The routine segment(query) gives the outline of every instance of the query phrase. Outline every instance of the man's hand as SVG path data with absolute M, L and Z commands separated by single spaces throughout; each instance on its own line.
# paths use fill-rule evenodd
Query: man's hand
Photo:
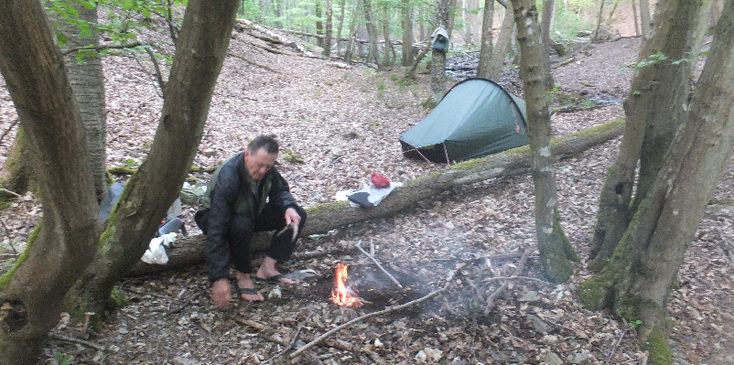
M 216 305 L 220 309 L 224 309 L 229 305 L 230 299 L 230 286 L 229 282 L 227 278 L 223 278 L 218 280 L 213 283 L 212 292 L 212 299 Z
M 292 221 L 293 222 L 297 224 L 295 225 L 299 225 L 301 218 L 294 208 L 288 208 L 285 212 L 285 220 L 286 226 L 290 225 Z

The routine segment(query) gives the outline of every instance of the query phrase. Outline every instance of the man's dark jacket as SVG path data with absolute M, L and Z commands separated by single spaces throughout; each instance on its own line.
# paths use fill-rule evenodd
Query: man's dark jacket
M 214 281 L 229 276 L 230 251 L 227 235 L 232 217 L 236 214 L 244 215 L 253 220 L 259 215 L 266 203 L 271 204 L 279 208 L 284 216 L 286 208 L 296 207 L 296 202 L 289 190 L 288 184 L 274 167 L 269 170 L 259 183 L 256 193 L 252 187 L 258 184 L 251 179 L 244 160 L 244 152 L 240 152 L 228 160 L 216 170 L 208 185 L 206 193 L 202 200 L 200 210 L 204 211 L 208 210 L 208 226 L 205 233 L 207 236 L 206 257 L 210 280 Z

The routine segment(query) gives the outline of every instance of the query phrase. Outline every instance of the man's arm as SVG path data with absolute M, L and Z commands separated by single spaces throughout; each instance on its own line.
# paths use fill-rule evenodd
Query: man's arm
M 224 165 L 218 176 L 215 188 L 212 192 L 209 215 L 209 222 L 206 249 L 206 260 L 209 271 L 209 279 L 213 282 L 219 279 L 229 277 L 229 271 L 230 255 L 229 246 L 226 237 L 232 217 L 239 190 L 239 179 L 236 173 L 236 169 Z

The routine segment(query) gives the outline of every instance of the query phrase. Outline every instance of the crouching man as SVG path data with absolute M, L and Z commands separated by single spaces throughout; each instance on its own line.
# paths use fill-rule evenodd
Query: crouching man
M 256 288 L 254 280 L 293 285 L 293 281 L 281 274 L 276 267 L 276 263 L 288 260 L 293 252 L 297 238 L 292 231 L 297 224 L 300 233 L 306 221 L 306 212 L 296 202 L 289 190 L 289 185 L 274 167 L 280 149 L 277 142 L 273 137 L 261 135 L 255 138 L 244 151 L 233 156 L 214 172 L 195 218 L 197 224 L 206 236 L 206 261 L 212 286 L 212 299 L 219 309 L 227 307 L 230 300 L 229 265 L 233 264 L 236 271 L 237 293 L 241 299 L 249 301 L 264 301 L 263 297 Z M 275 230 L 281 234 L 274 233 L 266 256 L 254 277 L 249 274 L 253 271 L 250 254 L 250 243 L 254 232 Z M 291 230 L 282 232 L 289 225 Z

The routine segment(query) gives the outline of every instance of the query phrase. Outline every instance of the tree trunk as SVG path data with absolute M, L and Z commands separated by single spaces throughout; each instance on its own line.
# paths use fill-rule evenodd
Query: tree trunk
M 75 317 L 80 317 L 85 312 L 103 313 L 114 284 L 135 264 L 145 251 L 168 207 L 174 202 L 191 166 L 201 139 L 212 95 L 221 67 L 226 55 L 239 1 L 213 2 L 202 0 L 189 0 L 170 75 L 165 92 L 165 99 L 158 128 L 148 157 L 127 183 L 119 202 L 110 215 L 106 229 L 101 237 L 95 258 L 67 297 L 66 308 Z M 95 316 L 96 324 L 99 317 Z
M 539 32 L 537 8 L 534 0 L 513 0 L 513 5 L 515 22 L 518 26 L 518 39 L 521 50 L 521 71 L 526 102 L 528 134 L 530 143 L 531 165 L 535 195 L 535 225 L 541 260 L 545 275 L 551 282 L 558 283 L 567 281 L 574 272 L 568 260 L 580 261 L 559 223 L 560 218 L 557 209 L 557 193 L 555 177 L 554 160 L 550 146 L 551 136 L 550 118 L 548 104 L 545 68 L 541 67 L 544 57 L 549 50 L 544 45 Z
M 402 29 L 403 33 L 402 38 L 402 66 L 407 67 L 411 66 L 414 58 L 412 46 L 413 40 L 412 24 L 411 15 L 412 11 L 410 7 L 410 0 L 401 0 L 401 7 Z
M 346 0 L 340 0 L 340 11 L 338 27 L 337 31 L 336 44 L 337 57 L 342 56 L 341 49 L 342 34 L 346 11 L 345 10 L 346 4 Z
M 452 187 L 475 183 L 499 176 L 506 176 L 521 173 L 527 173 L 530 163 L 529 147 L 525 146 L 508 151 L 454 165 L 436 174 L 431 174 L 404 182 L 403 186 L 389 195 L 377 206 L 367 209 L 353 207 L 346 202 L 326 203 L 307 209 L 309 220 L 300 236 L 305 237 L 314 234 L 323 233 L 352 224 L 375 218 L 393 215 L 405 209 L 413 208 L 417 202 L 440 193 Z M 619 136 L 624 128 L 624 120 L 619 119 L 567 136 L 554 139 L 550 145 L 554 161 L 572 157 L 594 146 Z M 205 242 L 204 236 L 198 236 L 178 240 L 175 248 L 168 251 L 169 265 L 151 265 L 140 262 L 131 270 L 130 275 L 145 275 L 165 270 L 184 267 L 203 262 Z M 260 234 L 253 237 L 252 250 L 265 251 L 270 244 L 270 234 Z
M 106 114 L 104 77 L 100 55 L 83 55 L 82 64 L 77 61 L 77 52 L 72 52 L 64 57 L 68 77 L 75 95 L 85 128 L 89 161 L 93 175 L 97 200 L 101 200 L 107 188 L 106 161 Z M 66 50 L 90 46 L 96 47 L 99 43 L 96 33 L 91 37 L 81 36 L 79 27 L 73 24 L 69 24 L 62 18 L 57 17 L 53 19 L 57 30 L 65 34 L 67 38 Z M 97 24 L 97 8 L 89 9 L 77 3 L 71 3 L 79 15 L 79 19 L 93 24 Z
M 316 29 L 316 34 L 322 36 L 324 35 L 324 27 L 322 17 L 321 0 L 314 0 L 314 11 L 316 19 L 315 25 Z M 324 39 L 320 37 L 317 37 L 316 42 L 319 47 L 323 47 L 323 43 Z
M 377 33 L 375 25 L 373 19 L 374 19 L 371 6 L 371 0 L 362 0 L 363 10 L 366 28 L 370 42 L 370 54 L 374 60 L 376 65 L 380 68 L 382 67 L 380 63 L 377 42 Z
M 333 26 L 332 23 L 332 0 L 326 0 L 326 22 L 325 37 L 323 43 L 323 54 L 327 59 L 330 55 L 330 50 L 331 50 Z
M 641 324 L 636 327 L 643 349 L 650 350 L 650 359 L 653 364 L 671 364 L 672 360 L 665 336 L 667 302 L 686 251 L 703 216 L 705 207 L 729 162 L 734 148 L 734 65 L 731 61 L 734 57 L 734 0 L 727 0 L 721 20 L 717 26 L 707 61 L 690 103 L 690 110 L 672 144 L 662 169 L 610 262 L 599 275 L 581 285 L 580 296 L 584 304 L 593 308 L 611 307 L 617 314 L 631 321 L 640 320 Z M 686 2 L 685 7 L 699 5 Z M 688 8 L 693 13 L 699 10 Z
M 650 6 L 648 0 L 639 0 L 640 25 L 641 33 L 644 38 L 649 38 L 649 32 L 651 28 L 651 20 L 652 18 L 650 12 Z
M 512 7 L 512 1 L 504 1 L 500 2 L 505 4 L 505 13 L 498 39 L 491 57 L 487 77 L 492 80 L 498 81 L 503 70 L 505 57 L 508 53 L 513 39 L 514 30 L 515 26 Z
M 32 189 L 33 181 L 33 175 L 31 163 L 31 158 L 26 138 L 21 125 L 17 130 L 16 135 L 7 157 L 5 164 L 0 171 L 0 180 L 4 188 L 21 195 Z
M 463 23 L 464 27 L 461 33 L 463 37 L 465 44 L 472 45 L 474 41 L 473 39 L 472 16 L 471 12 L 472 8 L 471 0 L 462 0 L 462 9 Z
M 94 193 L 94 183 L 88 163 L 84 128 L 66 72 L 62 56 L 53 39 L 53 34 L 41 2 L 6 0 L 0 7 L 0 69 L 17 110 L 26 139 L 40 193 L 43 198 L 43 219 L 29 240 L 28 246 L 13 268 L 0 279 L 0 304 L 3 314 L 0 320 L 0 364 L 35 364 L 49 332 L 58 321 L 64 296 L 92 257 L 99 231 L 96 199 Z
M 545 71 L 544 73 L 547 90 L 550 90 L 554 88 L 555 84 L 550 67 L 550 50 L 552 46 L 555 49 L 559 49 L 556 43 L 552 41 L 550 36 L 551 30 L 551 26 L 554 15 L 555 5 L 555 0 L 544 0 L 542 19 L 542 26 L 540 39 L 542 42 L 540 63 Z
M 351 18 L 349 28 L 349 36 L 345 50 L 344 57 L 344 61 L 348 64 L 352 64 L 353 50 L 353 43 L 356 36 L 358 19 L 360 18 L 361 7 L 361 3 L 359 0 L 355 2 L 355 9 Z
M 654 56 L 655 63 L 637 69 L 632 84 L 632 92 L 625 102 L 624 106 L 628 119 L 618 157 L 610 170 L 600 196 L 599 210 L 592 245 L 590 269 L 601 270 L 613 253 L 641 201 L 645 199 L 647 191 L 657 175 L 672 138 L 682 120 L 681 116 L 688 97 L 692 63 L 675 61 L 688 58 L 700 49 L 701 36 L 694 36 L 700 28 L 706 8 L 701 0 L 696 3 L 697 8 L 671 1 L 659 8 L 655 27 L 649 40 L 644 42 L 640 52 L 640 62 L 647 62 Z M 652 55 L 658 51 L 667 56 L 665 60 Z M 633 189 L 637 191 L 634 204 L 631 197 Z M 640 177 L 635 177 L 640 160 Z M 635 180 L 639 180 L 638 187 L 634 186 Z
M 635 34 L 636 36 L 640 36 L 641 35 L 640 31 L 640 27 L 639 23 L 638 14 L 637 0 L 631 0 L 631 5 L 633 16 L 634 26 L 635 30 Z
M 485 0 L 484 5 L 481 40 L 479 61 L 476 73 L 476 76 L 484 78 L 491 79 L 489 72 L 491 60 L 493 53 L 493 29 L 494 7 L 494 0 Z M 510 13 L 506 13 L 506 17 L 509 15 L 511 19 L 512 17 Z
M 431 70 L 431 94 L 424 106 L 431 108 L 435 107 L 443 97 L 445 93 L 445 83 L 446 51 L 438 49 L 432 49 Z M 444 27 L 448 31 L 449 40 L 451 33 L 448 24 L 448 9 L 450 0 L 436 0 L 436 8 L 434 24 L 435 28 Z
M 383 34 L 385 45 L 383 62 L 382 63 L 383 67 L 387 67 L 391 66 L 390 51 L 392 48 L 392 44 L 390 38 L 389 16 L 388 11 L 387 4 L 383 2 L 382 7 L 382 18 Z

